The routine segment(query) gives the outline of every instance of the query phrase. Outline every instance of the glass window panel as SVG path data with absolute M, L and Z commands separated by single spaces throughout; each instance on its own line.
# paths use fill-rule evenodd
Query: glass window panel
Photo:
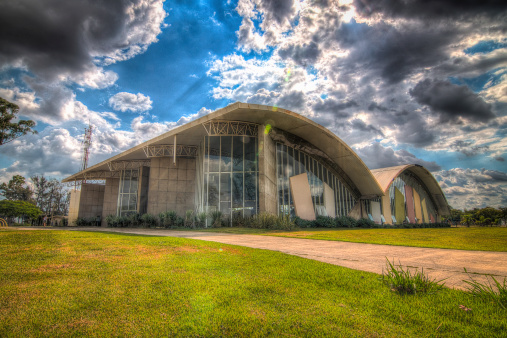
M 130 195 L 128 206 L 128 210 L 132 211 L 136 211 L 137 209 L 137 195 L 131 194 Z
M 236 171 L 243 171 L 243 167 L 244 161 L 243 162 L 244 148 L 244 144 L 245 140 L 248 140 L 248 137 L 244 136 L 234 136 L 233 139 L 233 170 Z
M 289 191 L 288 170 L 289 172 L 288 159 L 287 146 L 283 144 L 283 150 L 282 154 L 283 160 L 283 189 L 284 187 L 283 197 L 284 211 L 286 211 L 286 209 L 289 204 Z
M 123 194 L 125 195 L 122 195 L 120 200 L 121 202 L 121 211 L 128 210 L 129 199 L 129 195 L 127 194 Z
M 254 215 L 256 212 L 257 207 L 255 201 L 245 201 L 245 203 L 244 216 L 247 217 Z
M 219 181 L 219 174 L 209 174 L 208 191 L 208 206 L 211 206 L 218 207 L 219 197 L 219 185 L 218 187 Z
M 257 149 L 256 137 L 242 136 L 210 136 L 205 138 L 204 144 L 209 147 L 206 152 L 208 155 L 208 166 L 203 168 L 204 172 L 203 186 L 204 204 L 208 206 L 207 211 L 211 211 L 220 209 L 226 218 L 230 218 L 232 213 L 242 215 L 244 210 L 245 199 L 249 198 L 250 203 L 249 210 L 245 215 L 256 214 L 258 209 L 258 196 L 257 177 L 258 173 L 256 147 Z M 249 173 L 245 178 L 245 172 Z
M 294 167 L 294 175 L 298 175 L 301 174 L 301 171 L 299 159 L 299 151 L 295 150 L 294 153 L 295 164 Z
M 245 173 L 244 178 L 244 191 L 245 189 L 244 195 L 245 201 L 255 201 L 257 193 L 256 192 L 256 185 L 257 187 L 256 180 L 256 174 L 252 173 Z
M 219 171 L 220 145 L 220 137 L 218 136 L 216 137 L 208 137 L 209 143 L 209 172 L 217 172 Z
M 208 172 L 209 170 L 208 164 L 209 158 L 209 146 L 208 137 L 205 136 L 204 139 L 203 147 L 204 151 L 204 157 L 203 168 L 205 172 Z
M 224 218 L 229 218 L 231 211 L 231 205 L 229 201 L 225 202 L 221 201 L 220 204 L 220 211 L 221 211 Z
M 220 170 L 222 172 L 230 172 L 232 167 L 231 157 L 232 153 L 232 137 L 230 136 L 222 136 L 221 139 L 221 149 Z
M 203 205 L 205 208 L 208 204 L 208 174 L 204 174 L 203 185 L 203 196 L 204 202 L 203 200 Z
M 226 201 L 230 202 L 231 200 L 231 174 L 229 173 L 222 173 L 220 176 L 220 200 L 221 202 Z
M 131 181 L 130 186 L 130 193 L 137 193 L 138 189 L 138 177 L 135 177 L 130 180 Z M 133 172 L 132 174 L 134 174 Z
M 128 193 L 130 188 L 130 180 L 127 178 L 123 177 L 122 188 L 121 193 Z
M 288 168 L 287 173 L 287 177 L 289 178 L 293 176 L 294 176 L 294 159 L 293 148 L 289 147 L 288 148 L 288 159 L 287 166 Z
M 245 171 L 257 171 L 256 152 L 257 151 L 256 146 L 256 138 L 254 137 L 244 137 L 245 143 L 244 142 L 245 162 Z
M 233 189 L 232 193 L 233 197 L 233 208 L 236 208 L 243 207 L 243 173 L 234 173 L 233 176 Z

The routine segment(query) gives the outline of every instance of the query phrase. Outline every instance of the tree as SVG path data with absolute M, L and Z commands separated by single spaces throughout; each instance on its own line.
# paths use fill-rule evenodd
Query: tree
M 469 226 L 474 223 L 473 215 L 471 214 L 463 214 L 461 220 L 461 224 L 468 226 Z
M 4 196 L 6 199 L 10 200 L 31 201 L 33 193 L 31 189 L 27 186 L 23 186 L 27 183 L 26 182 L 24 177 L 20 175 L 14 175 L 8 183 L 8 184 L 4 183 L 0 184 L 0 195 Z
M 4 99 L 0 97 L 0 145 L 8 143 L 21 136 L 28 134 L 28 133 L 37 134 L 37 132 L 32 129 L 35 125 L 35 122 L 31 120 L 20 120 L 17 122 L 11 122 L 11 120 L 15 118 L 17 113 L 19 112 L 19 106 Z
M 37 207 L 31 203 L 24 201 L 20 201 L 2 200 L 0 203 L 0 215 L 8 218 L 11 220 L 15 217 L 27 217 L 31 219 L 34 219 L 38 217 L 42 214 L 42 211 Z
M 480 225 L 486 225 L 497 224 L 502 216 L 502 214 L 501 210 L 490 207 L 486 207 L 478 210 L 475 213 L 475 218 L 479 221 Z
M 47 215 L 65 215 L 67 214 L 70 201 L 70 192 L 66 190 L 64 186 L 57 179 L 48 179 L 43 176 L 33 175 L 31 179 L 34 186 L 35 200 L 38 207 Z
M 47 198 L 48 193 L 47 192 L 49 183 L 47 179 L 42 175 L 41 176 L 35 175 L 30 178 L 34 186 L 34 190 L 36 205 L 40 208 L 44 210 L 44 208 L 43 207 Z

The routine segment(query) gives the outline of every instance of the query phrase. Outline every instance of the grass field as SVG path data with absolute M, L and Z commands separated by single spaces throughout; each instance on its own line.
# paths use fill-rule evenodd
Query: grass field
M 204 231 L 210 231 L 247 234 L 258 234 L 274 236 L 312 239 L 342 241 L 364 243 L 394 245 L 420 247 L 471 250 L 507 252 L 507 228 L 503 227 L 473 227 L 469 228 L 461 227 L 459 228 L 389 229 L 362 229 L 358 228 L 352 229 L 330 229 L 326 228 L 312 229 L 299 229 L 292 231 L 280 231 L 256 229 L 236 228 L 229 228 L 207 229 Z
M 479 300 L 464 292 L 448 289 L 433 295 L 399 296 L 380 283 L 378 275 L 353 270 L 274 252 L 179 238 L 142 236 L 70 231 L 27 231 L 1 230 L 0 236 L 0 337 L 65 336 L 224 336 L 377 336 L 502 337 L 507 331 L 507 313 L 496 305 Z M 461 305 L 473 310 L 466 312 Z

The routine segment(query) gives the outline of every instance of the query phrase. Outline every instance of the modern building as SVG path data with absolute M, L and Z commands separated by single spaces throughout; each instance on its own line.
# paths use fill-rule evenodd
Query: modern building
M 188 209 L 197 212 L 219 211 L 231 220 L 235 215 L 248 216 L 263 212 L 278 214 L 286 213 L 306 219 L 313 219 L 319 215 L 336 216 L 369 217 L 380 223 L 404 222 L 433 222 L 450 212 L 444 195 L 437 182 L 426 169 L 416 165 L 370 170 L 351 148 L 330 131 L 305 117 L 281 108 L 237 102 L 163 134 L 71 176 L 63 181 L 81 183 L 81 190 L 72 191 L 69 218 L 101 216 L 103 226 L 107 215 L 125 215 L 130 213 L 155 214 L 172 210 L 183 216 Z

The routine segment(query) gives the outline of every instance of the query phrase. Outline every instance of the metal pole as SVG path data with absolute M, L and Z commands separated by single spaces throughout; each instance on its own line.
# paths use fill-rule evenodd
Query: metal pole
M 177 138 L 176 136 L 178 135 L 174 135 L 174 141 L 173 156 L 173 164 L 176 165 L 176 152 L 177 142 Z

